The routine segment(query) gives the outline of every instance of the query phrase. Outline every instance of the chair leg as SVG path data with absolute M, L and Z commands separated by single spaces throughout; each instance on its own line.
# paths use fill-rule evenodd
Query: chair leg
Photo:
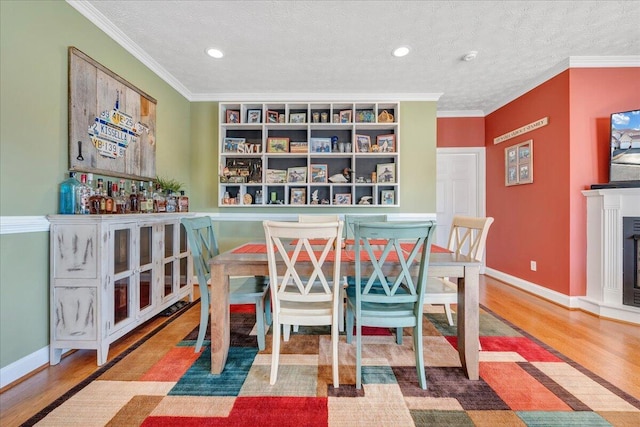
M 265 315 L 266 325 L 271 325 L 272 323 L 271 305 L 271 301 L 270 290 L 265 297 Z
M 288 342 L 290 338 L 291 329 L 291 325 L 285 324 L 282 325 L 283 331 L 283 340 L 286 342 Z
M 444 307 L 447 318 L 450 326 L 454 326 L 450 304 L 446 303 L 448 304 L 444 304 Z
M 346 341 L 349 345 L 352 341 L 353 336 L 354 320 L 354 313 L 352 308 L 347 302 L 346 315 Z
M 345 331 L 345 304 L 346 292 L 344 286 L 340 291 L 339 314 L 338 312 L 339 329 L 340 333 Z
M 256 315 L 257 335 L 258 347 L 260 351 L 265 350 L 266 346 L 265 341 L 265 317 L 264 302 L 261 296 L 256 301 Z
M 331 327 L 332 353 L 332 368 L 334 388 L 339 388 L 339 368 L 338 351 L 339 335 L 339 331 L 338 322 L 334 321 Z
M 425 369 L 423 354 L 422 326 L 422 322 L 418 322 L 419 324 L 413 329 L 414 347 L 417 373 L 420 387 L 426 390 L 427 388 Z
M 278 322 L 274 317 L 273 322 L 272 360 L 270 378 L 270 384 L 273 385 L 276 383 L 278 372 L 279 359 L 280 347 L 280 330 L 281 326 Z
M 362 386 L 362 359 L 361 361 L 362 355 L 362 332 L 359 320 L 356 324 L 356 329 L 355 333 L 356 337 L 356 388 L 361 390 Z
M 401 327 L 396 329 L 396 342 L 398 345 L 402 345 L 403 339 L 403 327 L 402 329 Z
M 201 298 L 201 309 L 199 330 L 195 348 L 195 353 L 199 353 L 202 347 L 208 324 L 209 316 L 209 294 L 208 285 L 205 283 L 203 287 L 202 286 L 200 290 Z

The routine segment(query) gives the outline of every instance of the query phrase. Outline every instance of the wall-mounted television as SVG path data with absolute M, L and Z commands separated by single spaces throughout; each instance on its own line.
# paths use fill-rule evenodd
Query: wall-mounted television
M 610 183 L 622 182 L 630 184 L 635 181 L 640 187 L 640 109 L 611 114 L 610 151 Z

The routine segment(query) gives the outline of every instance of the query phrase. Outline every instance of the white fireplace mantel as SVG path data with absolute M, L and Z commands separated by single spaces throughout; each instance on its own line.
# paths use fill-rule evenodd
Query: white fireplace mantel
M 623 246 L 622 242 L 623 228 L 623 217 L 640 217 L 640 188 L 610 188 L 606 189 L 588 190 L 582 192 L 587 199 L 587 289 L 586 296 L 580 298 L 580 308 L 600 316 L 640 324 L 640 308 L 623 305 L 622 273 L 623 269 Z

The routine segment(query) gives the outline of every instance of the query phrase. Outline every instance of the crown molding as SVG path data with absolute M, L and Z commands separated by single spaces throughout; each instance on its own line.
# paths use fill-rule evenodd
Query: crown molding
M 192 94 L 184 85 L 150 56 L 139 46 L 128 37 L 118 28 L 92 5 L 88 2 L 84 0 L 66 0 L 66 2 L 110 37 L 132 55 L 189 101 L 192 101 Z
M 245 93 L 215 93 L 193 94 L 191 100 L 193 102 L 262 102 L 266 99 L 272 102 L 303 102 L 308 103 L 310 99 L 319 102 L 334 102 L 347 99 L 351 102 L 387 102 L 410 101 L 438 101 L 444 93 L 346 93 L 342 92 L 340 93 L 253 93 L 249 94 Z
M 640 55 L 632 55 L 628 56 L 608 56 L 604 57 L 600 56 L 570 56 L 530 81 L 528 85 L 522 87 L 504 97 L 493 105 L 485 114 L 488 115 L 528 92 L 559 74 L 571 68 L 613 68 L 640 67 Z
M 453 110 L 454 111 L 437 111 L 437 118 L 450 118 L 471 117 L 485 117 L 485 113 L 481 110 L 461 110 L 457 111 Z

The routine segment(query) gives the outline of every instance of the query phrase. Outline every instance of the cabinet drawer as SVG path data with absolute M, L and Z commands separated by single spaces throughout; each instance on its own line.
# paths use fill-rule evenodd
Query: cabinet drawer
M 56 340 L 95 340 L 97 336 L 97 307 L 96 288 L 82 287 L 55 287 L 53 293 L 53 305 L 52 322 Z
M 54 240 L 52 244 L 53 255 L 52 253 L 53 273 L 55 279 L 97 279 L 98 259 L 97 249 L 99 244 L 98 237 L 97 225 L 75 225 L 54 225 L 51 231 L 51 235 Z

